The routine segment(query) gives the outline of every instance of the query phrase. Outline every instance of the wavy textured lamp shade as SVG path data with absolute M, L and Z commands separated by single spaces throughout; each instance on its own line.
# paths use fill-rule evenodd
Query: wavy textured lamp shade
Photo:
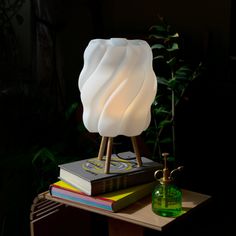
M 91 132 L 97 132 L 104 137 L 115 137 L 119 135 L 123 135 L 133 137 L 139 135 L 149 126 L 151 118 L 151 105 L 155 97 L 157 88 L 157 80 L 154 72 L 152 66 L 153 57 L 151 49 L 147 42 L 143 40 L 128 40 L 124 38 L 113 38 L 109 39 L 95 39 L 90 41 L 84 53 L 84 65 L 79 77 L 79 87 L 83 109 L 83 121 L 86 128 Z

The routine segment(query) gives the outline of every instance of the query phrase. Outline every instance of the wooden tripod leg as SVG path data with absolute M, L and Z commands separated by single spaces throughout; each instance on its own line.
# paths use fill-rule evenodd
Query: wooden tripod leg
M 104 173 L 107 174 L 109 173 L 110 167 L 110 163 L 112 151 L 113 139 L 114 138 L 110 137 L 108 139 L 107 150 L 106 157 L 105 166 Z
M 142 166 L 142 162 L 138 147 L 136 137 L 134 136 L 132 137 L 131 138 L 133 147 L 136 157 L 138 167 L 141 167 Z
M 98 160 L 102 160 L 104 153 L 108 137 L 103 136 L 101 142 L 98 155 Z

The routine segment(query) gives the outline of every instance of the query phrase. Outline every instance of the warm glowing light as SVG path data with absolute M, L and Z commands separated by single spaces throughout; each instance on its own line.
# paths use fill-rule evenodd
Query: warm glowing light
M 79 88 L 81 95 L 81 99 L 83 106 L 83 121 L 86 128 L 91 132 L 98 132 L 101 136 L 114 137 L 118 135 L 133 136 L 137 136 L 149 126 L 151 117 L 151 105 L 155 97 L 157 88 L 157 80 L 154 72 L 152 66 L 153 57 L 151 48 L 145 40 L 128 40 L 124 38 L 112 38 L 110 39 L 95 39 L 90 41 L 84 53 L 84 65 L 79 77 Z

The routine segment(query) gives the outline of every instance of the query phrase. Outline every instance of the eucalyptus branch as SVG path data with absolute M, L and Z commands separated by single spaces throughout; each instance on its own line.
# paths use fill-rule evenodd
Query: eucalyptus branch
M 173 157 L 176 155 L 176 150 L 175 115 L 175 110 L 182 98 L 183 98 L 190 83 L 201 74 L 201 62 L 194 71 L 191 70 L 189 65 L 185 64 L 184 60 L 179 57 L 179 43 L 180 37 L 178 33 L 173 31 L 170 26 L 163 21 L 163 19 L 159 18 L 161 21 L 160 25 L 157 25 L 150 27 L 151 33 L 148 37 L 151 39 L 152 45 L 154 65 L 157 70 L 160 69 L 157 74 L 159 87 L 158 94 L 155 99 L 154 103 L 152 107 L 153 111 L 153 123 L 149 130 L 150 131 L 154 130 L 155 132 L 150 132 L 148 133 L 152 139 L 151 144 L 154 139 L 153 152 L 153 158 L 158 150 L 159 159 L 161 157 L 162 149 L 162 144 L 172 145 Z M 171 133 L 168 132 L 170 128 Z M 152 136 L 155 133 L 155 137 Z

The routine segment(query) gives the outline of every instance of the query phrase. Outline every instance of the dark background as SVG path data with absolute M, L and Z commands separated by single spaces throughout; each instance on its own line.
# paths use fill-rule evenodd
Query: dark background
M 75 158 L 85 158 L 98 148 L 97 136 L 89 135 L 77 125 L 81 123 L 81 113 L 79 93 L 77 84 L 79 74 L 83 65 L 83 52 L 90 39 L 97 38 L 123 37 L 132 38 L 147 38 L 149 27 L 158 23 L 158 14 L 162 17 L 180 33 L 184 40 L 185 58 L 191 62 L 204 61 L 208 71 L 192 85 L 189 92 L 189 100 L 180 106 L 177 115 L 177 140 L 178 162 L 185 166 L 180 183 L 183 187 L 213 196 L 212 214 L 207 227 L 201 232 L 213 233 L 215 228 L 223 235 L 232 235 L 233 223 L 229 215 L 232 215 L 234 202 L 233 193 L 235 173 L 234 169 L 235 117 L 235 58 L 236 54 L 235 41 L 235 2 L 228 0 L 198 0 L 188 1 L 184 0 L 174 1 L 148 0 L 144 1 L 104 0 L 72 0 L 68 1 L 58 0 L 26 0 L 15 16 L 10 21 L 12 28 L 2 29 L 6 26 L 1 21 L 0 48 L 0 192 L 0 235 L 29 235 L 29 215 L 31 202 L 37 193 L 46 189 L 49 183 L 57 177 L 57 164 Z

